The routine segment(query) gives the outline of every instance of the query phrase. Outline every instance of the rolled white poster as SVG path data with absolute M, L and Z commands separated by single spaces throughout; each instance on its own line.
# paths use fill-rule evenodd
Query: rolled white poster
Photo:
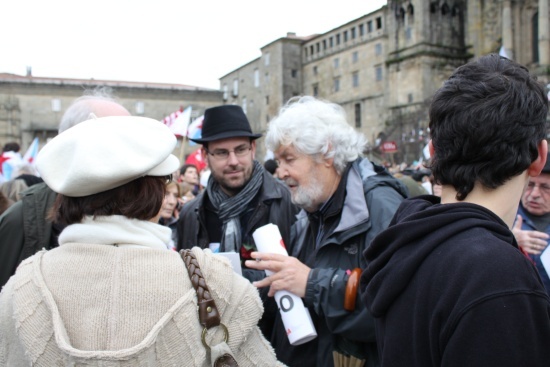
M 310 315 L 309 310 L 305 307 L 301 298 L 287 291 L 277 291 L 274 296 L 279 309 L 288 338 L 291 345 L 299 345 L 307 342 L 317 337 L 317 334 Z M 267 224 L 254 231 L 253 236 L 256 246 L 259 252 L 274 253 L 288 256 L 284 242 L 277 226 L 273 224 Z M 266 270 L 266 273 L 269 277 L 273 272 Z

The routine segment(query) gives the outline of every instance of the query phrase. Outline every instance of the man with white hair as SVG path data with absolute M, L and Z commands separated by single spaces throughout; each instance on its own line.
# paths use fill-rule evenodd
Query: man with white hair
M 291 366 L 331 366 L 342 354 L 366 361 L 366 367 L 379 366 L 373 319 L 357 297 L 356 282 L 360 269 L 366 266 L 362 254 L 376 235 L 387 227 L 396 209 L 407 194 L 406 188 L 383 168 L 361 157 L 365 144 L 364 138 L 347 123 L 344 110 L 338 105 L 309 97 L 293 98 L 285 105 L 278 116 L 270 122 L 266 136 L 267 148 L 273 151 L 279 164 L 278 176 L 290 187 L 292 201 L 302 209 L 293 228 L 289 257 L 265 253 L 253 253 L 252 257 L 259 261 L 247 261 L 247 266 L 264 270 L 272 270 L 274 274 L 254 284 L 258 287 L 270 286 L 269 295 L 273 296 L 276 291 L 286 290 L 302 298 L 309 311 L 318 334 L 318 338 L 298 346 L 291 346 L 279 317 L 271 341 L 280 360 Z
M 0 287 L 4 285 L 15 272 L 18 265 L 24 260 L 43 248 L 50 249 L 57 246 L 57 237 L 61 230 L 57 225 L 52 225 L 51 221 L 46 220 L 48 213 L 54 202 L 56 195 L 44 182 L 33 186 L 24 192 L 20 201 L 11 206 L 0 218 Z M 68 108 L 64 114 L 59 125 L 58 132 L 61 133 L 79 123 L 89 119 L 91 113 L 98 117 L 131 115 L 128 111 L 111 97 L 106 89 L 98 89 L 75 100 Z

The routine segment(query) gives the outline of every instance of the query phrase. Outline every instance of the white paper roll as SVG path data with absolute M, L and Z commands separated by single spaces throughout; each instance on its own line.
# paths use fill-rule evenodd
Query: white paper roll
M 287 291 L 279 291 L 275 293 L 275 299 L 278 306 L 285 329 L 291 345 L 299 345 L 309 341 L 317 337 L 317 334 L 308 310 L 304 305 L 301 298 Z M 254 231 L 253 236 L 258 252 L 273 253 L 289 256 L 279 230 L 277 226 L 273 224 L 267 224 Z M 266 270 L 266 273 L 269 277 L 273 272 Z
M 283 240 L 277 225 L 271 223 L 261 227 L 257 229 L 253 232 L 253 237 L 257 248 L 259 252 L 274 253 L 283 255 L 288 257 L 288 254 Z
M 275 299 L 278 306 L 288 339 L 291 345 L 299 345 L 307 342 L 317 337 L 317 333 L 308 310 L 304 305 L 301 298 L 287 291 L 279 291 L 275 293 Z

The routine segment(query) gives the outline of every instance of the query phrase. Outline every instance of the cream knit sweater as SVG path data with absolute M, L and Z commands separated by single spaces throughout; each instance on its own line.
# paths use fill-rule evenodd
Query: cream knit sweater
M 113 217 L 105 217 L 97 221 L 88 219 L 85 223 L 67 227 L 60 238 L 60 247 L 53 250 L 40 252 L 22 263 L 0 294 L 0 366 L 210 366 L 210 361 L 200 339 L 202 330 L 198 320 L 196 295 L 182 260 L 178 253 L 161 249 L 170 239 L 170 229 L 155 224 Z M 263 311 L 257 291 L 247 280 L 235 274 L 228 261 L 195 248 L 193 249 L 229 333 L 228 344 L 240 366 L 278 366 L 273 350 L 256 325 Z M 208 333 L 207 342 L 214 345 L 223 339 L 223 331 L 218 328 Z M 134 237 L 134 242 L 120 240 Z

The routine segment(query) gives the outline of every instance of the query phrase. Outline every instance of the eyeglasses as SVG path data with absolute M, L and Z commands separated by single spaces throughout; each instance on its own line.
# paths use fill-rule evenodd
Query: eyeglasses
M 539 184 L 537 184 L 533 182 L 529 182 L 527 185 L 526 191 L 531 191 L 536 187 L 538 186 L 540 192 L 546 195 L 550 194 L 550 185 L 545 183 Z
M 232 152 L 238 157 L 242 157 L 246 155 L 251 149 L 251 146 L 239 146 L 233 150 L 229 150 L 221 149 L 212 151 L 212 152 L 205 148 L 206 152 L 212 156 L 217 160 L 221 161 L 223 160 L 227 160 Z

